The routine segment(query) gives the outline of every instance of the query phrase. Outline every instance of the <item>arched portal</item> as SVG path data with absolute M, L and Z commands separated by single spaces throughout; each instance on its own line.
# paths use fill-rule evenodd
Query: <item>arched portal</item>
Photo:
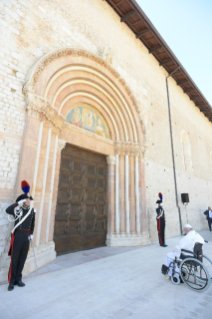
M 115 70 L 102 59 L 86 51 L 71 49 L 62 49 L 48 54 L 41 58 L 29 71 L 23 91 L 26 97 L 27 109 L 27 118 L 22 158 L 19 174 L 19 181 L 23 175 L 32 184 L 32 194 L 34 198 L 34 204 L 37 209 L 37 216 L 35 236 L 35 244 L 37 248 L 43 245 L 54 245 L 53 241 L 56 205 L 58 196 L 59 174 L 61 163 L 61 152 L 69 144 L 75 147 L 100 154 L 106 157 L 107 163 L 107 238 L 106 243 L 113 246 L 132 245 L 140 245 L 149 243 L 146 220 L 144 155 L 146 142 L 146 133 L 143 123 L 141 113 L 130 91 L 125 82 Z M 30 168 L 26 171 L 24 163 L 30 160 Z

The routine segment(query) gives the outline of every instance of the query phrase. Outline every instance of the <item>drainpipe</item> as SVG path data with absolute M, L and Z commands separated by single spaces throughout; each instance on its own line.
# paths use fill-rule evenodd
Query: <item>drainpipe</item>
M 166 80 L 167 96 L 168 103 L 169 117 L 170 132 L 171 144 L 172 156 L 173 168 L 174 180 L 175 188 L 176 206 L 177 206 L 179 214 L 179 218 L 180 226 L 181 236 L 183 233 L 182 226 L 181 213 L 178 201 L 178 196 L 177 185 L 176 174 L 175 163 L 174 152 L 173 135 L 172 130 L 171 113 L 170 102 L 169 93 L 168 78 L 173 76 L 173 74 L 182 66 L 180 66 L 175 70 L 172 73 L 166 77 Z

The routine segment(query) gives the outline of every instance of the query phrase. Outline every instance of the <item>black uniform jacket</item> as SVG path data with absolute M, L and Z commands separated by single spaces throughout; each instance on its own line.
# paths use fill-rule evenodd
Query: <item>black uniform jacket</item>
M 161 207 L 156 208 L 157 218 L 156 216 L 157 221 L 159 218 L 164 218 L 165 220 L 165 213 L 163 207 L 159 206 Z
M 33 207 L 31 211 L 31 212 L 27 218 L 18 226 L 18 229 L 29 230 L 31 235 L 32 233 L 33 235 L 35 224 L 35 211 Z M 15 221 L 14 226 L 16 226 L 27 214 L 30 208 L 31 207 L 26 208 L 23 206 L 20 208 L 18 205 L 18 203 L 14 203 L 14 204 L 10 206 L 6 209 L 6 213 L 7 213 L 14 216 L 15 218 L 15 209 L 18 213 L 21 209 L 23 213 L 21 217 L 22 218 L 19 218 Z

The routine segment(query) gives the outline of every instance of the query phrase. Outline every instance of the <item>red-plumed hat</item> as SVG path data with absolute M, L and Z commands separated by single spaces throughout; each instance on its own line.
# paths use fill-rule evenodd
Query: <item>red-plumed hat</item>
M 163 200 L 163 196 L 161 192 L 160 191 L 158 195 L 161 201 Z
M 19 196 L 18 197 L 16 200 L 16 202 L 21 201 L 19 200 L 30 198 L 28 199 L 33 200 L 32 195 L 31 197 L 29 193 L 30 189 L 30 186 L 27 181 L 23 180 L 21 183 L 21 187 L 24 194 L 23 194 Z
M 161 192 L 159 192 L 158 197 L 159 195 L 159 200 L 156 201 L 156 204 L 161 204 L 163 200 L 163 196 Z
M 30 186 L 27 181 L 23 180 L 21 183 L 21 186 L 22 190 L 25 194 L 29 193 L 30 189 Z

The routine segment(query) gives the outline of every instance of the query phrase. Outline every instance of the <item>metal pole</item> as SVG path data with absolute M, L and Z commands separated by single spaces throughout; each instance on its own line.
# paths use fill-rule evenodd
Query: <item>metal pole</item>
M 187 210 L 186 206 L 187 208 L 187 203 L 185 203 L 184 205 L 185 207 L 186 213 L 187 225 L 188 223 L 188 217 Z
M 167 223 L 166 221 L 165 224 L 172 232 L 177 238 L 179 236 L 172 230 L 173 229 L 169 227 Z
M 174 181 L 175 189 L 176 205 L 178 209 L 179 214 L 179 218 L 180 226 L 181 236 L 183 233 L 182 226 L 181 213 L 178 201 L 178 196 L 176 175 L 175 163 L 174 152 L 173 136 L 172 129 L 171 115 L 170 100 L 169 93 L 168 78 L 174 74 L 179 68 L 180 70 L 180 66 L 168 76 L 167 75 L 166 80 L 167 95 L 168 103 L 169 117 L 170 133 L 171 143 L 172 157 L 173 167 Z

